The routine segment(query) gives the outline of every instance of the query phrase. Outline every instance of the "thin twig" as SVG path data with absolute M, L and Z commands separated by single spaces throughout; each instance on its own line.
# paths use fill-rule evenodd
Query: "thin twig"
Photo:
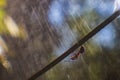
M 60 56 L 53 61 L 42 69 L 42 70 L 39 71 L 29 78 L 28 80 L 34 80 L 46 72 L 57 64 L 61 61 L 66 57 L 80 46 L 86 42 L 88 40 L 102 29 L 116 18 L 120 15 L 120 11 L 117 11 L 115 12 L 108 18 L 100 24 L 94 29 L 90 32 L 84 37 L 75 44 L 69 49 Z

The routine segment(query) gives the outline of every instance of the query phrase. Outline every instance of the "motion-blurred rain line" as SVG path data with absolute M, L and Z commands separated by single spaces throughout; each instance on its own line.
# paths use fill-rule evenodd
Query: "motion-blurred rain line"
M 7 44 L 2 37 L 4 35 L 8 35 L 9 34 L 13 37 L 25 38 L 24 39 L 27 37 L 26 31 L 25 33 L 25 30 L 22 29 L 23 27 L 20 28 L 17 24 L 12 18 L 13 17 L 10 17 L 7 13 L 5 9 L 7 6 L 7 1 L 5 0 L 0 0 L 0 61 L 3 65 L 8 71 L 12 71 L 12 67 L 10 63 L 7 59 L 7 54 L 5 53 L 9 53 L 8 49 L 9 51 Z
M 27 35 L 25 31 L 21 25 L 21 29 L 12 18 L 13 17 L 10 17 L 7 13 L 5 9 L 7 5 L 7 1 L 5 0 L 0 0 L 0 62 L 3 66 L 8 72 L 12 72 L 12 68 L 11 64 L 7 58 L 8 54 L 6 53 L 11 53 L 11 51 L 9 51 L 7 43 L 5 41 L 2 36 L 5 35 L 9 35 L 9 34 L 13 37 L 25 38 L 24 39 L 28 36 Z
M 116 79 L 120 79 L 119 75 L 120 71 L 120 69 L 118 69 L 119 59 L 120 56 L 116 56 L 119 55 L 119 52 L 115 53 L 117 52 L 115 51 L 120 49 L 115 49 L 116 45 L 115 40 L 117 37 L 115 25 L 116 25 L 114 22 L 112 23 L 102 30 L 94 37 L 90 40 L 84 45 L 86 50 L 84 55 L 75 62 L 69 62 L 67 63 L 63 61 L 64 65 L 59 64 L 54 68 L 48 72 L 47 72 L 46 76 L 50 74 L 51 74 L 48 78 L 49 80 L 53 79 L 52 80 L 60 79 L 58 80 L 80 80 L 78 79 L 87 80 L 102 80 Z M 79 10 L 83 11 L 83 15 L 82 12 L 78 14 L 81 15 L 76 17 L 75 15 L 69 16 L 70 13 L 72 13 L 72 11 L 71 10 L 69 14 L 65 13 L 64 14 L 64 10 L 67 11 L 66 6 L 62 5 L 65 3 L 59 3 L 65 0 L 55 0 L 57 1 L 53 1 L 52 6 L 57 4 L 60 6 L 58 7 L 54 7 L 53 10 L 53 14 L 51 11 L 50 14 L 56 16 L 58 19 L 54 19 L 54 16 L 51 20 L 51 24 L 54 24 L 55 27 L 57 23 L 58 29 L 60 26 L 63 32 L 65 27 L 67 27 L 71 28 L 70 32 L 68 29 L 68 34 L 71 35 L 70 33 L 72 29 L 72 35 L 73 33 L 76 37 L 73 38 L 73 41 L 69 40 L 69 39 L 68 35 L 65 34 L 61 36 L 63 36 L 61 44 L 63 43 L 64 46 L 62 46 L 57 49 L 55 49 L 57 54 L 65 51 L 71 46 L 67 46 L 67 42 L 68 43 L 71 45 L 76 42 L 80 39 L 90 31 L 101 22 L 106 18 L 113 13 L 114 9 L 114 4 L 113 0 L 91 0 L 93 1 L 87 0 L 84 1 L 80 0 L 75 0 L 77 1 L 75 2 L 80 1 L 84 3 L 81 10 L 80 8 L 75 8 L 75 9 L 79 9 L 78 11 L 79 13 Z M 62 29 L 63 25 L 59 25 L 60 23 L 62 24 L 67 23 L 68 26 L 64 26 Z M 64 40 L 66 40 L 68 39 L 68 41 L 71 41 L 71 44 Z M 68 64 L 70 65 L 66 67 L 65 65 L 69 65 Z M 70 0 L 68 2 L 69 2 L 74 0 Z M 56 14 L 54 15 L 54 13 L 57 13 L 57 16 Z M 68 38 L 66 39 L 64 37 L 64 36 Z M 59 18 L 60 18 L 60 22 L 59 22 Z M 66 3 L 67 1 L 67 0 L 65 1 Z M 53 19 L 54 22 L 52 22 Z M 111 77 L 109 76 L 110 74 L 111 76 Z M 67 7 L 69 6 L 68 4 Z M 62 11 L 63 13 L 61 14 Z M 114 62 L 115 60 L 115 64 Z
M 0 80 L 26 80 L 45 66 L 68 49 L 93 29 L 101 22 L 113 13 L 116 9 L 120 9 L 114 7 L 119 7 L 118 3 L 117 6 L 115 1 L 120 1 L 118 0 L 33 0 L 35 1 L 29 0 L 6 0 L 0 0 L 0 57 Z M 79 57 L 76 61 L 66 62 L 64 60 L 59 64 L 50 70 L 44 75 L 39 77 L 37 80 L 119 80 L 120 78 L 120 52 L 120 30 L 119 26 L 120 26 L 119 22 L 120 22 L 119 18 L 107 26 L 96 35 L 83 45 L 85 48 L 85 54 L 79 56 Z M 15 57 L 7 53 L 12 53 Z M 70 56 L 65 59 L 69 60 Z M 6 73 L 11 71 L 13 73 Z M 77 50 L 73 52 L 74 54 Z

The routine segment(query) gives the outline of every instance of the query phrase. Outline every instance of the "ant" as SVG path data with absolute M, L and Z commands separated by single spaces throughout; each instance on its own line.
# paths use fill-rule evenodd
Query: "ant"
M 77 59 L 79 58 L 77 57 L 79 57 L 81 53 L 82 55 L 85 51 L 85 50 L 83 46 L 81 46 L 78 52 L 73 54 L 70 58 L 70 62 L 72 60 L 73 61 Z
M 79 58 L 77 57 L 79 57 L 81 53 L 82 55 L 85 51 L 83 46 L 81 46 L 78 52 L 74 54 L 74 55 L 70 57 L 71 60 L 75 60 Z

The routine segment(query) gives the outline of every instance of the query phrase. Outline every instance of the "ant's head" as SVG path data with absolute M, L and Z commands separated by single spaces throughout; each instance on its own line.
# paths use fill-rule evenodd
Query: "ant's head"
M 79 52 L 83 54 L 85 51 L 83 46 L 81 46 Z

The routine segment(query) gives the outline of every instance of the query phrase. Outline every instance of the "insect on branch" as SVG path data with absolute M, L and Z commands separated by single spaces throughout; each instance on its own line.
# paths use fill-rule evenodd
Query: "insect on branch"
M 76 43 L 69 49 L 60 56 L 54 60 L 49 64 L 46 66 L 41 70 L 36 73 L 27 80 L 35 80 L 36 79 L 43 74 L 53 67 L 61 61 L 66 57 L 80 46 L 86 42 L 88 40 L 102 29 L 107 25 L 110 23 L 116 18 L 120 15 L 120 10 L 119 10 L 115 12 L 109 17 L 100 24 L 94 29 L 90 32 L 84 37 Z

